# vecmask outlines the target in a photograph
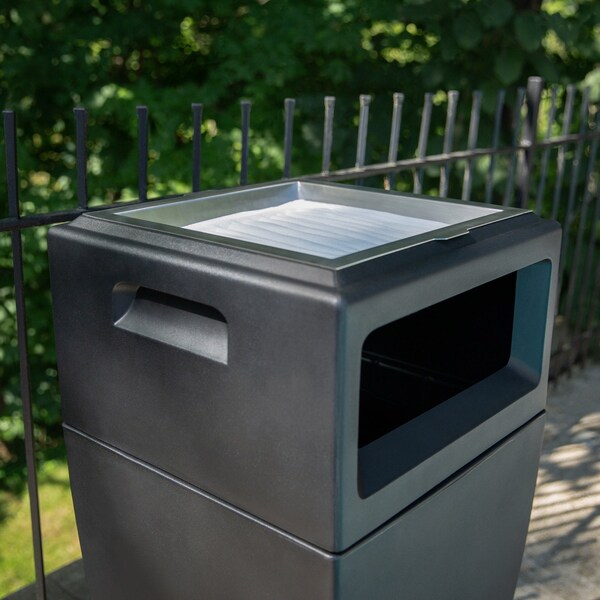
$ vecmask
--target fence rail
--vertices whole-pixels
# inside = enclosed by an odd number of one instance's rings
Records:
[[[417,146],[412,157],[398,159],[403,117],[404,94],[394,93],[387,161],[368,164],[367,157],[369,114],[372,108],[371,96],[360,96],[355,165],[331,171],[334,128],[335,97],[325,96],[321,172],[306,176],[317,180],[336,181],[373,181],[387,189],[408,189],[411,183],[399,183],[399,176],[407,172],[412,175],[412,191],[432,193],[444,197],[460,185],[459,197],[530,208],[543,216],[559,219],[563,226],[563,244],[560,271],[560,295],[551,370],[554,376],[586,360],[596,349],[599,335],[600,257],[600,193],[597,158],[600,110],[590,102],[589,90],[578,92],[575,86],[545,90],[540,78],[531,77],[526,88],[518,88],[514,105],[511,131],[502,131],[503,113],[507,106],[505,90],[497,93],[490,146],[478,146],[482,101],[481,91],[472,92],[465,149],[454,149],[459,95],[457,91],[448,91],[441,154],[428,154],[434,105],[434,95],[426,93],[421,113]],[[46,596],[35,460],[35,448],[23,266],[22,231],[72,220],[85,211],[112,206],[89,207],[87,178],[87,110],[75,107],[76,146],[77,206],[70,209],[22,216],[20,210],[16,115],[11,111],[4,111],[4,134],[9,214],[0,220],[0,233],[10,233],[13,264],[24,430],[35,566],[37,599],[44,600]],[[138,131],[137,203],[148,200],[148,108],[140,105],[137,109]],[[194,103],[192,107],[191,191],[200,191],[202,179],[202,104]],[[287,98],[284,103],[283,178],[288,178],[292,170],[295,99]],[[251,102],[241,101],[241,133],[240,186],[248,184]],[[577,102],[580,108],[576,132],[572,132]],[[511,143],[501,145],[502,133]],[[545,124],[544,130],[539,132],[541,119]],[[563,110],[559,116],[559,99]]]

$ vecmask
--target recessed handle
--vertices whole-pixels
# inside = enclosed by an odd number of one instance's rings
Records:
[[[127,282],[121,282],[114,286],[112,296],[112,316],[114,327],[196,354],[223,364],[227,364],[228,356],[228,324],[223,314],[211,306]]]

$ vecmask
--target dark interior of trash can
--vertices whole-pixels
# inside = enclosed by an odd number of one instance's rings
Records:
[[[385,325],[372,332],[364,342],[362,350],[359,425],[359,447],[363,447],[445,401],[501,369],[508,363],[511,352],[517,273],[512,273]]]

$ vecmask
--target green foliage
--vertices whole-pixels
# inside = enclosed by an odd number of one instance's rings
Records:
[[[480,16],[482,23],[485,27],[490,29],[497,28],[504,26],[514,13],[513,5],[507,0],[497,0],[493,2],[483,2],[477,3],[476,8],[477,11]]]
[[[454,36],[458,45],[463,49],[467,50],[471,50],[477,47],[483,37],[482,24],[474,10],[471,12],[466,12],[457,16],[453,21],[453,28]]]
[[[392,92],[405,92],[401,155],[411,155],[416,147],[419,109],[426,91],[483,89],[484,94],[480,139],[489,141],[497,90],[508,86],[506,120],[509,126],[515,90],[531,73],[543,76],[549,84],[588,81],[598,87],[600,3],[593,0],[545,0],[540,9],[540,0],[409,0],[393,3],[386,0],[248,0],[244,2],[196,0],[63,0],[18,2],[5,0],[0,7],[0,99],[4,107],[16,110],[19,127],[20,189],[24,214],[73,207],[76,201],[73,106],[89,108],[88,138],[89,193],[93,204],[131,199],[136,196],[137,134],[135,106],[146,103],[150,110],[149,192],[155,196],[188,191],[191,178],[191,102],[204,102],[202,187],[217,188],[237,184],[241,149],[239,98],[253,100],[249,181],[278,179],[283,165],[283,98],[296,97],[293,175],[319,172],[324,95],[336,95],[333,168],[354,164],[358,94],[367,92],[375,96],[369,131],[369,160],[386,160]],[[43,456],[61,451],[58,432],[60,419],[45,254],[45,231],[35,230],[24,235],[32,382],[38,449]],[[4,485],[17,488],[22,480],[22,431],[9,238],[2,233],[0,243],[0,476]],[[457,137],[467,134],[469,102],[462,99],[456,125]],[[434,110],[432,132],[443,129],[444,110]],[[434,136],[427,152],[439,151],[442,140]],[[0,217],[6,215],[5,195],[0,193]],[[436,94],[436,108],[446,96]],[[0,173],[0,187],[4,190],[4,174]]]
[[[505,48],[500,51],[496,57],[494,63],[494,72],[498,79],[503,85],[508,86],[518,81],[521,76],[523,68],[524,60],[523,54],[515,48]]]
[[[514,27],[517,42],[522,49],[527,52],[533,52],[539,48],[545,33],[543,25],[542,16],[533,12],[523,12],[515,16]]]
[[[40,470],[38,475],[42,530],[44,534],[44,565],[48,573],[80,557],[80,552],[70,491],[67,467],[64,461],[47,461]],[[28,584],[34,579],[33,552],[31,541],[30,514],[27,494],[20,497],[0,489],[0,538],[3,542],[0,548],[0,597],[3,598]]]

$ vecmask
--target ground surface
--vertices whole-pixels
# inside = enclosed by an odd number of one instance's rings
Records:
[[[537,485],[526,549],[515,600],[600,600],[600,367],[596,366],[573,374],[570,379],[562,379],[550,389],[548,401],[548,417]]]
[[[564,378],[550,388],[548,403],[548,419],[537,487],[527,544],[515,600],[600,600],[600,365],[573,374],[572,378]],[[88,600],[81,563],[76,562],[48,576],[48,600]],[[25,588],[5,600],[35,600],[34,588]]]
[[[71,497],[67,467],[65,461],[47,461],[38,471],[38,487],[43,537],[44,562],[48,573],[81,557]],[[0,598],[20,588],[34,578],[33,551],[31,540],[31,525],[28,493],[20,495],[0,491]]]

